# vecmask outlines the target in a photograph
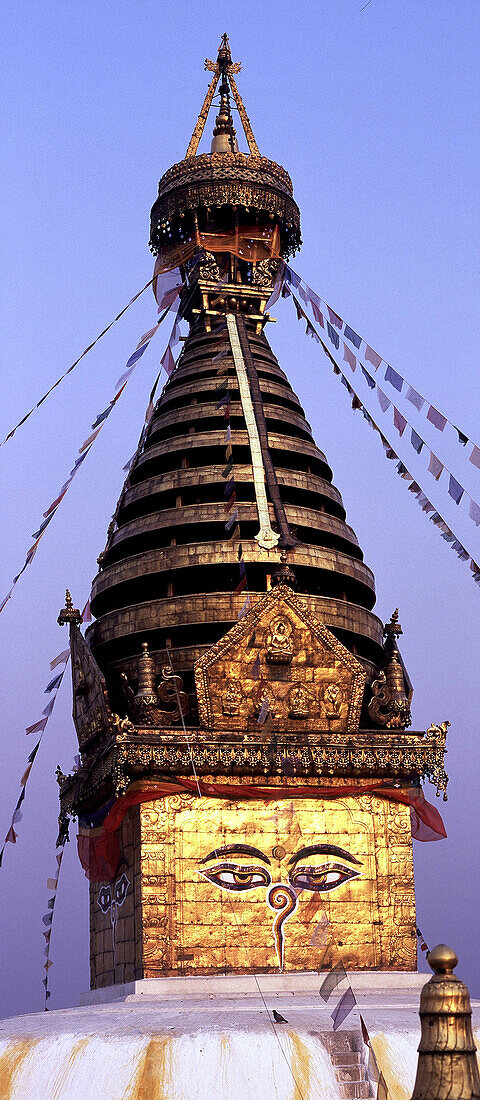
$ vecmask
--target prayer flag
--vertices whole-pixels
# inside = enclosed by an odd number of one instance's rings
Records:
[[[398,431],[400,436],[402,436],[407,424],[406,420],[396,407],[394,405],[394,426]]]
[[[391,366],[387,364],[387,368],[385,374],[385,380],[389,382],[398,392],[401,392],[403,384],[403,379]]]
[[[79,449],[79,454],[82,454],[84,450],[91,446],[94,441],[98,435],[102,427],[99,427],[85,440]]]
[[[308,295],[303,287],[304,286],[300,283],[299,282],[298,291],[298,292],[300,296],[306,305],[308,305],[310,300]]]
[[[413,387],[409,386],[406,393],[406,398],[416,407],[418,411],[421,411],[425,400]]]
[[[320,324],[322,328],[325,328],[324,319],[323,315],[321,311],[314,301],[312,299],[311,303],[311,307],[316,321]]]
[[[9,842],[15,844],[17,839],[17,835],[14,830],[12,825],[8,831],[8,832],[5,839],[5,843]]]
[[[449,494],[458,506],[464,493],[464,489],[455,479],[452,474],[450,474],[449,481],[449,488],[448,490]]]
[[[296,298],[295,295],[292,295],[294,302],[296,310],[297,316],[297,320],[301,320],[305,315],[303,310],[300,304]]]
[[[480,468],[480,449],[475,444],[469,457],[469,461],[478,468]]]
[[[49,693],[59,686],[61,682],[63,675],[63,671],[52,679],[45,689],[44,688],[44,693]]]
[[[344,351],[343,358],[348,363],[352,370],[352,371],[356,371],[356,357],[348,346],[343,342]]]
[[[376,371],[377,370],[382,360],[381,356],[380,356],[367,344],[365,352],[365,359],[372,363]]]
[[[310,945],[315,946],[326,946],[328,939],[328,933],[329,923],[328,918],[325,912],[323,912],[320,919],[317,923],[315,928],[310,938]]]
[[[231,541],[233,541],[240,538],[240,528],[238,524],[233,528],[233,529],[229,537]]]
[[[61,663],[65,663],[68,661],[70,654],[70,649],[66,649],[50,662],[50,667],[52,671],[56,667]]]
[[[229,512],[236,500],[236,494],[234,490],[233,490],[229,499],[225,502],[224,507],[225,512]]]
[[[454,549],[460,559],[465,561],[468,560],[469,555],[461,543],[456,540],[452,545],[452,549]]]
[[[344,331],[344,335],[357,349],[360,348],[361,341],[361,337],[346,323]]]
[[[427,418],[439,431],[443,431],[447,422],[446,418],[431,405],[427,414]]]
[[[331,341],[334,345],[338,351],[339,345],[339,335],[327,320],[327,330],[329,337]]]
[[[226,530],[230,530],[231,528],[238,519],[238,510],[236,507],[227,521],[226,520],[225,526]]]
[[[49,912],[45,914],[44,914],[42,918],[42,921],[46,927],[52,924],[53,918],[53,912]]]
[[[421,451],[424,443],[420,436],[419,436],[412,427],[411,432],[411,442],[414,449],[419,455]]]
[[[175,362],[171,348],[170,343],[169,343],[160,361],[161,364],[164,368],[169,378],[173,372],[175,368]]]
[[[47,718],[51,715],[55,702],[55,697],[53,697],[48,703],[44,709],[43,708],[42,714],[46,716]]]
[[[47,723],[48,717],[43,718],[39,721],[26,729],[26,734],[28,735],[39,731],[43,732]]]
[[[90,600],[87,601],[82,611],[81,615],[82,623],[91,622],[92,620],[91,612],[90,607]]]
[[[326,976],[320,988],[319,992],[325,1002],[327,1002],[332,993],[343,980],[347,979],[347,975],[343,964],[340,960],[329,972]]]
[[[362,364],[362,372],[368,385],[370,389],[374,389],[376,384],[374,380]]]
[[[47,878],[46,885],[47,886],[47,890],[56,890],[57,888],[58,883],[58,879],[56,878]]]
[[[43,514],[46,518],[50,513],[56,509],[63,498],[72,480],[72,476],[71,475],[61,488],[59,495],[51,504],[47,510]]]
[[[28,780],[31,771],[32,765],[32,763],[29,763],[22,776],[20,782],[22,786],[25,786]]]
[[[231,441],[231,429],[230,425],[229,425],[226,430],[225,435],[225,441],[226,443]]]
[[[416,495],[417,494],[421,493],[421,489],[419,485],[418,485],[414,480],[408,488],[408,492],[409,491]]]
[[[245,576],[241,578],[241,579],[235,588],[234,591],[235,594],[239,594],[243,591],[246,586],[246,578]]]
[[[233,459],[231,458],[227,463],[222,472],[222,477],[227,478],[231,472],[233,468]]]
[[[258,679],[260,675],[260,657],[258,653],[252,666],[251,673],[253,679]]]
[[[335,326],[341,331],[343,325],[343,321],[327,304],[327,308],[331,324]]]
[[[226,390],[223,397],[222,397],[217,401],[216,406],[217,409],[224,405],[228,405],[230,401],[230,392]]]
[[[37,753],[41,742],[41,738],[40,738],[34,747],[27,759],[29,763],[33,763],[35,759]]]
[[[350,1013],[355,1007],[357,1003],[352,989],[350,986],[341,998],[331,1016],[333,1023],[333,1031],[337,1030]]]
[[[226,483],[224,490],[224,497],[229,498],[231,494],[235,488],[235,481],[233,477]]]
[[[239,561],[239,574],[241,577],[245,576],[245,564],[242,558],[241,557],[241,548],[240,546],[238,556],[240,560]]]
[[[428,467],[429,472],[434,476],[435,480],[438,481],[444,468],[443,464],[439,460],[434,453],[430,451],[430,459]]]
[[[266,695],[263,700],[260,709],[257,720],[258,724],[262,724],[266,718],[270,708],[269,697]]]
[[[225,405],[224,410],[224,419],[225,421],[229,421],[230,417],[230,405],[229,403]]]
[[[459,442],[464,446],[469,442],[468,438],[458,427],[454,426],[459,438]]]
[[[362,1038],[365,1044],[369,1046],[370,1044],[370,1039],[369,1035],[368,1030],[361,1014],[359,1014],[360,1018],[360,1022],[361,1028]]]
[[[294,288],[294,289],[298,289],[301,281],[299,276],[290,268],[288,268],[288,279],[291,284]]]
[[[390,400],[387,397],[377,384],[376,392],[378,400],[383,412],[387,411],[391,404]]]
[[[480,508],[478,504],[471,498],[469,506],[469,516],[478,527],[480,524]]]
[[[246,598],[238,615],[238,619],[242,619],[248,611],[250,607],[250,598],[248,592]]]

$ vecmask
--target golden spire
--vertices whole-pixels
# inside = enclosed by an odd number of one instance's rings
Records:
[[[69,589],[66,590],[65,607],[60,612],[57,621],[59,625],[63,625],[77,623],[81,623],[82,619],[80,611],[73,607],[73,602]]]
[[[196,155],[220,77],[222,81],[220,89],[221,103],[215,126],[211,152],[237,152],[236,136],[231,115],[229,96],[231,91],[239,113],[250,153],[259,156],[259,151],[246,110],[236,85],[233,74],[241,71],[241,64],[232,61],[228,36],[225,32],[222,36],[216,61],[205,59],[205,69],[212,72],[213,76],[186,153],[186,159]]]

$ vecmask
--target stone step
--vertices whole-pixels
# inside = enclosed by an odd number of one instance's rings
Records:
[[[333,1050],[329,1052],[334,1066],[344,1066],[361,1064],[361,1053],[357,1050],[349,1050],[341,1051]]]
[[[352,1052],[360,1050],[361,1037],[359,1032],[353,1031],[339,1031],[335,1033],[333,1032],[321,1033],[321,1037],[322,1041],[330,1053],[347,1052]]]
[[[336,1065],[334,1067],[336,1076],[338,1081],[342,1083],[357,1082],[363,1082],[367,1080],[364,1064],[355,1065],[344,1066]]]
[[[338,1084],[340,1096],[346,1100],[355,1100],[355,1098],[361,1098],[361,1100],[368,1100],[372,1097],[372,1092],[370,1084],[367,1080],[363,1082],[350,1083],[346,1084],[341,1082]]]

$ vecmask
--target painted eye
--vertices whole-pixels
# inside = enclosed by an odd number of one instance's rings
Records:
[[[98,904],[102,912],[106,913],[110,907],[112,903],[112,896],[110,886],[106,887],[102,887],[99,893],[98,898]]]
[[[200,874],[215,885],[223,889],[239,892],[270,885],[271,880],[270,875],[265,868],[224,863],[205,869],[197,870]]]
[[[340,864],[329,864],[321,867],[309,866],[300,866],[290,873],[289,880],[296,890],[308,890],[314,892],[325,892],[336,888],[349,880],[359,877],[359,872]]]
[[[125,874],[121,874],[123,875],[116,882],[114,888],[114,899],[118,905],[122,905],[125,899],[128,889],[129,885],[129,881]]]

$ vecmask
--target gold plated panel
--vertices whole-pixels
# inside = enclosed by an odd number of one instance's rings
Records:
[[[258,729],[258,715],[263,701],[267,696],[276,731],[322,729],[338,732],[358,730],[366,674],[358,661],[308,609],[306,603],[285,585],[279,585],[258,602],[240,622],[236,625],[196,663],[195,673],[200,723],[211,729]]]
[[[325,969],[341,959],[351,969],[416,969],[415,910],[409,808],[367,796],[330,801],[297,799],[234,801],[181,794],[140,806],[144,977],[170,973],[203,973]]]

